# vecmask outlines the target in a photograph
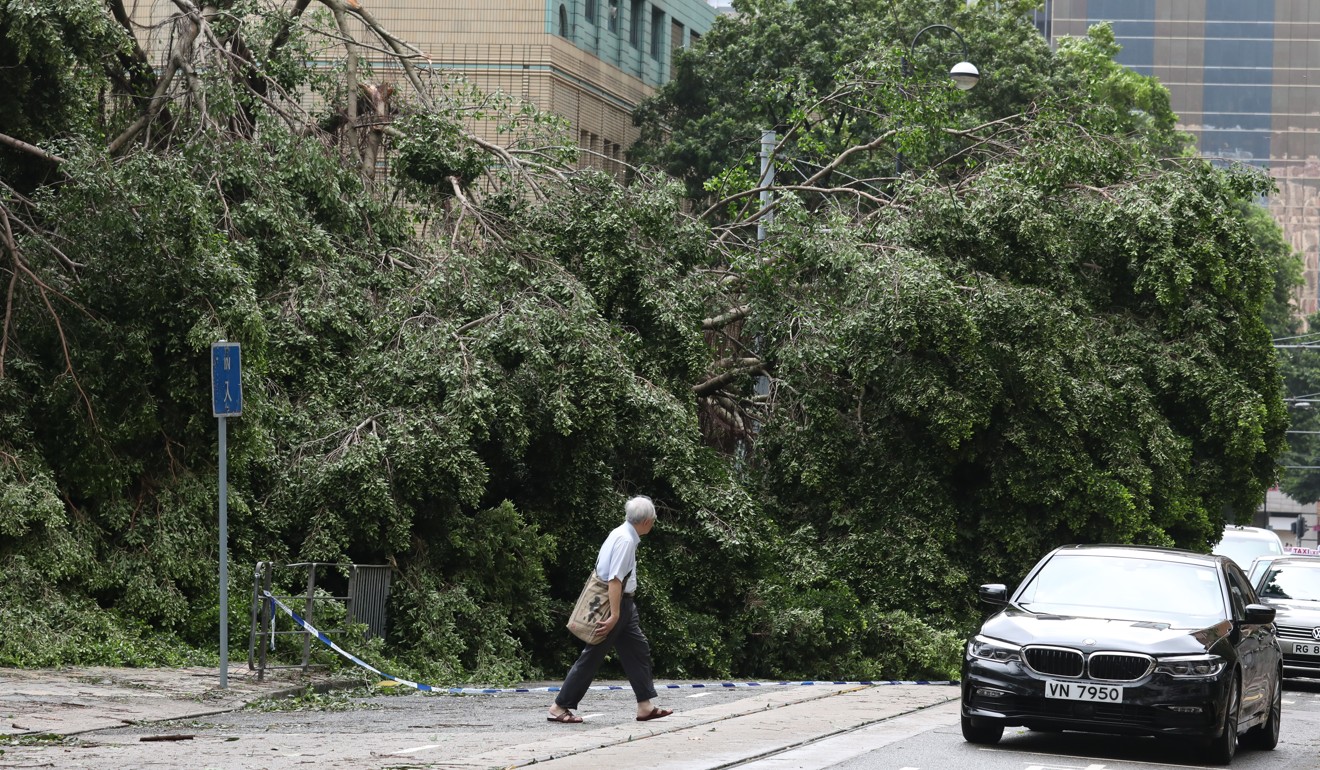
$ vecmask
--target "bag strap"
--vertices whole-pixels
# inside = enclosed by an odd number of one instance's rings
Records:
[[[622,580],[622,587],[625,587],[633,572],[631,569],[625,576]],[[590,574],[598,577],[594,565]],[[604,581],[607,583],[609,581]]]

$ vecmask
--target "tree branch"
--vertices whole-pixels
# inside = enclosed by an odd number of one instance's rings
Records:
[[[720,315],[711,317],[703,320],[702,325],[703,330],[717,330],[735,321],[741,320],[747,317],[750,313],[750,305],[744,305],[731,309]]]
[[[700,397],[708,395],[717,391],[739,377],[754,373],[764,373],[764,362],[754,358],[736,359],[744,365],[737,368],[726,371],[692,387],[693,395]]]
[[[35,156],[45,161],[58,165],[67,162],[61,157],[48,152],[36,146],[10,136],[4,134],[0,134],[0,143]]]
[[[194,44],[208,18],[217,12],[211,5],[201,10],[189,0],[171,0],[182,12],[176,19],[189,21],[185,33],[175,40],[162,75],[159,79],[142,115],[109,144],[108,150],[111,155],[116,155],[131,141],[154,121],[166,104],[166,96],[176,73],[187,61]]]

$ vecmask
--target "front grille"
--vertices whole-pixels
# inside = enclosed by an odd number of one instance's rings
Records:
[[[1082,675],[1084,668],[1084,660],[1080,651],[1066,648],[1035,646],[1028,646],[1023,648],[1024,657],[1028,666],[1037,673],[1054,676],[1077,678]]]
[[[1278,638],[1300,641],[1317,641],[1313,634],[1314,626],[1293,626],[1276,624],[1276,634]]]
[[[1154,661],[1150,656],[1127,653],[1110,653],[1098,652],[1091,655],[1087,663],[1089,674],[1092,679],[1119,682],[1125,682],[1138,680],[1146,676],[1154,666]]]
[[[1153,670],[1154,660],[1149,656],[1137,653],[1113,652],[1096,652],[1088,655],[1077,649],[1062,647],[1028,645],[1023,650],[1024,660],[1031,669],[1039,674],[1056,677],[1079,678],[1086,676],[1099,681],[1130,682],[1144,678]]]

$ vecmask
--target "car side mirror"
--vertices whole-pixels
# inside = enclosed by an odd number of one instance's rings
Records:
[[[989,604],[1002,605],[1007,603],[1008,590],[1005,584],[984,584],[979,587],[978,594],[980,600]]]
[[[1274,622],[1276,612],[1274,607],[1260,604],[1250,604],[1245,607],[1245,618],[1244,623],[1248,625],[1266,625]]]

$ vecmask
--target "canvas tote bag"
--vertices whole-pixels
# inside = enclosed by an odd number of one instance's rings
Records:
[[[600,579],[593,567],[566,624],[572,634],[587,644],[598,644],[605,639],[606,634],[597,632],[597,624],[610,616],[610,607],[608,593],[608,583]],[[632,572],[623,581],[625,585]]]

